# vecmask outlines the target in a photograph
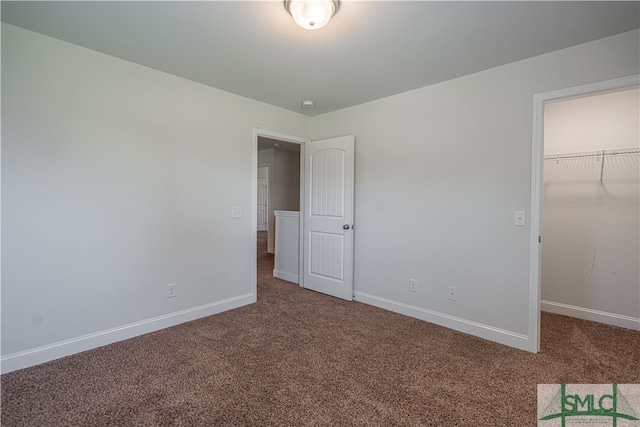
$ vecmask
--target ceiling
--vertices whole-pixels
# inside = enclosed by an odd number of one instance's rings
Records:
[[[343,1],[337,13],[329,24],[321,30],[309,31],[299,28],[285,10],[281,1],[214,1],[68,2],[2,1],[2,21],[259,101],[312,116],[371,101],[515,61],[635,29],[640,26],[640,2],[587,1],[553,2],[355,1]],[[316,106],[310,109],[302,108],[301,101],[313,100]]]

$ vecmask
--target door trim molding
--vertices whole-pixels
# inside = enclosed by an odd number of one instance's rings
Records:
[[[633,87],[640,86],[640,74],[616,79],[536,94],[533,97],[532,146],[531,206],[530,235],[529,291],[529,352],[538,353],[540,349],[541,278],[541,251],[542,245],[538,240],[542,230],[543,180],[544,134],[544,112],[545,104],[549,102],[582,97],[595,94],[617,91]]]
[[[301,146],[300,156],[301,162],[301,169],[300,173],[301,179],[300,185],[301,197],[304,196],[304,182],[302,181],[304,174],[303,162],[304,158],[303,154],[304,144],[310,141],[311,139],[281,133],[255,127],[253,130],[252,147],[252,158],[251,162],[252,176],[251,205],[251,275],[252,291],[255,303],[257,300],[257,172],[258,164],[257,160],[258,144],[258,138],[262,137],[300,144]],[[300,209],[300,214],[302,219],[303,202],[301,198]],[[301,277],[302,270],[299,270],[299,276]],[[302,279],[299,284],[303,286]],[[302,252],[302,244],[300,247]]]

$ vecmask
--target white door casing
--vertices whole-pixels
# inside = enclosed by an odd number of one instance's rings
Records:
[[[353,229],[354,203],[354,135],[314,141],[304,145],[304,190],[303,263],[303,287],[347,300],[353,300],[353,247],[354,233]]]

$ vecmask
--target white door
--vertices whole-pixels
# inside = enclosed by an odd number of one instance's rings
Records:
[[[304,145],[304,186],[304,213],[303,286],[306,288],[348,300],[353,300],[353,237],[354,135],[310,142]]]
[[[267,231],[268,229],[267,223],[268,215],[267,209],[268,191],[268,179],[262,178],[258,178],[257,181],[257,231]]]

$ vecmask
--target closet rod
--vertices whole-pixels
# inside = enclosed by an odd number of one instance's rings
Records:
[[[604,150],[588,152],[573,153],[555,154],[545,155],[543,160],[556,160],[563,159],[578,158],[599,157],[604,158],[604,156],[612,156],[619,155],[636,154],[640,153],[640,148],[628,148],[624,149]]]

